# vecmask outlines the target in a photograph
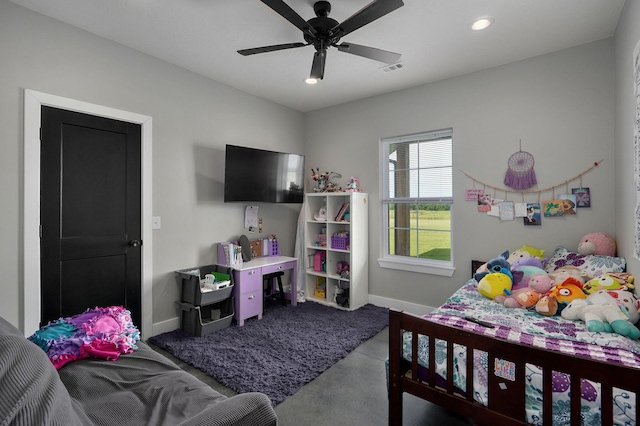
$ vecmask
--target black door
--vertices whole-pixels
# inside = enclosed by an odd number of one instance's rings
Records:
[[[140,125],[42,106],[41,182],[41,325],[59,318],[73,315],[98,306],[122,305],[130,309],[135,325],[141,326],[141,131]]]

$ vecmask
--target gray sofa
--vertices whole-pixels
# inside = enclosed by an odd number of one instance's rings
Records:
[[[227,398],[220,394],[141,342],[133,353],[120,356],[117,361],[92,360],[85,359],[71,362],[56,371],[43,350],[25,338],[19,330],[0,317],[0,425],[118,425],[200,425],[204,426],[245,425],[277,425],[277,417],[267,396],[260,393],[246,393]]]

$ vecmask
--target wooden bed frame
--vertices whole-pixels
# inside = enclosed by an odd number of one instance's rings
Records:
[[[619,365],[597,361],[503,340],[436,323],[409,313],[390,309],[389,342],[389,425],[402,425],[403,393],[406,392],[472,419],[479,424],[526,425],[525,404],[525,367],[527,363],[539,366],[543,372],[543,425],[552,425],[552,385],[551,376],[553,371],[571,374],[571,425],[580,425],[581,395],[579,378],[588,379],[601,384],[602,425],[613,425],[613,388],[623,389],[635,393],[635,409],[636,419],[640,419],[640,370]],[[475,402],[472,391],[462,395],[455,392],[453,384],[453,344],[466,346],[467,360],[473,360],[473,350],[479,350],[488,353],[488,406]],[[431,344],[433,338],[447,341],[447,366],[446,389],[435,385],[435,345]],[[428,376],[426,381],[418,380],[418,335],[430,336]],[[510,361],[516,365],[516,381],[508,381],[493,374],[493,367],[496,359]],[[402,360],[402,336],[405,331],[411,333],[412,345],[412,362]],[[467,362],[466,369],[466,389],[473,389],[473,362]]]

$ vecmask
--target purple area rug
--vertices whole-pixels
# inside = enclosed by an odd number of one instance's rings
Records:
[[[260,321],[257,317],[247,320],[242,328],[235,324],[202,337],[194,337],[180,330],[165,333],[150,338],[150,342],[166,350],[178,358],[198,368],[224,385],[240,393],[251,392],[261,392],[269,396],[274,406],[280,403],[348,354],[362,343],[375,335],[388,325],[388,309],[368,304],[354,311],[345,311],[308,301],[295,306],[270,305]]]

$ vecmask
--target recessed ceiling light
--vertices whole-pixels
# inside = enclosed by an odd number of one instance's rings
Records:
[[[318,81],[318,79],[312,78],[307,78],[306,80],[305,78],[305,83],[309,84],[310,85],[316,84]]]
[[[494,20],[493,18],[489,17],[483,17],[476,20],[472,23],[470,24],[470,28],[475,31],[479,31],[487,28],[493,24]]]

